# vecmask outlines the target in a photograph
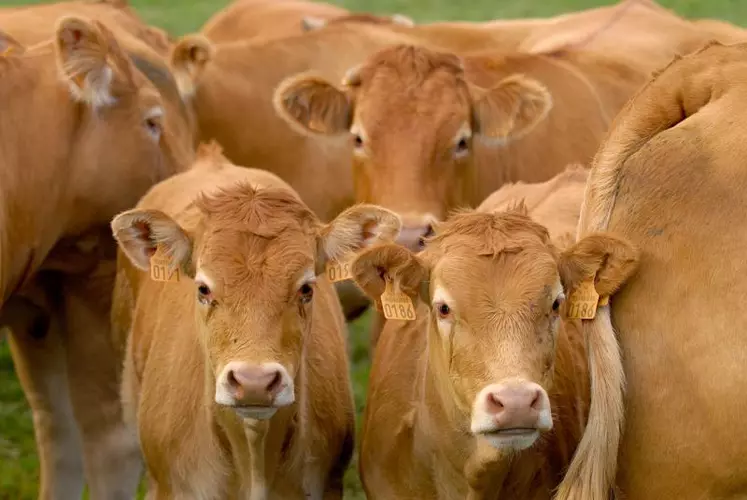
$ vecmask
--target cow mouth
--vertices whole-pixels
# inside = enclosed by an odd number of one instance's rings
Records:
[[[520,437],[529,436],[539,432],[539,429],[535,428],[510,428],[508,429],[498,429],[482,432],[481,434],[485,436],[498,437]]]
[[[277,412],[278,408],[274,406],[250,405],[238,405],[230,407],[236,414],[245,419],[266,420],[270,419]]]

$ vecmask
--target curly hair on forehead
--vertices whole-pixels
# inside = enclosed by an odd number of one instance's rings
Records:
[[[309,231],[317,227],[319,221],[313,213],[294,193],[282,188],[256,188],[248,182],[240,182],[230,187],[218,189],[214,192],[198,196],[194,204],[204,213],[210,224],[245,230],[256,235],[269,238],[277,236],[287,228],[296,227],[304,231]]]
[[[545,227],[533,221],[527,214],[522,202],[508,211],[496,213],[484,213],[471,210],[464,210],[453,213],[446,221],[436,224],[434,229],[435,234],[426,241],[426,249],[432,244],[440,245],[444,249],[459,247],[468,247],[475,250],[479,255],[490,256],[496,256],[504,252],[514,252],[522,250],[528,246],[545,245],[551,245],[549,233]]]

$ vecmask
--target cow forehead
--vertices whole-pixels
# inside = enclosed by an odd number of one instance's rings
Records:
[[[245,230],[220,228],[205,232],[199,253],[197,267],[210,276],[225,293],[249,287],[254,289],[275,288],[286,290],[308,270],[313,268],[315,257],[315,245],[312,237],[302,231],[289,228],[271,237],[257,235]]]
[[[433,289],[441,288],[453,298],[456,306],[463,310],[480,311],[491,314],[499,310],[508,313],[524,310],[556,293],[559,277],[556,262],[551,252],[541,247],[518,249],[492,256],[447,254],[439,260],[432,273]]]

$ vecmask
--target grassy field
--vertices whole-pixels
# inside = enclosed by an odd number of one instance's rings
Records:
[[[0,500],[23,500],[35,498],[38,478],[31,416],[15,376],[7,343],[0,339]],[[465,1],[447,0],[331,0],[352,10],[366,10],[381,13],[403,13],[423,22],[449,19],[480,20],[550,15],[614,2],[610,0],[476,0]],[[196,31],[210,15],[229,2],[224,0],[131,0],[131,2],[149,23],[163,27],[175,35]],[[721,18],[747,27],[747,0],[660,0],[661,4],[685,16]],[[351,355],[357,408],[362,410],[368,377],[367,334],[368,315],[351,326]],[[363,498],[354,467],[348,473],[346,498]],[[39,2],[28,2],[0,0],[0,6]]]

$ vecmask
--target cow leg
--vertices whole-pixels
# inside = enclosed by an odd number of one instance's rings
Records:
[[[79,434],[76,427],[68,389],[64,348],[59,332],[49,330],[49,319],[45,313],[23,299],[12,299],[3,307],[2,322],[10,328],[9,342],[16,372],[32,412],[40,469],[39,498],[47,500],[57,499],[64,500],[81,497],[84,485],[83,467]]]
[[[142,461],[136,432],[125,425],[120,397],[120,374],[122,367],[121,357],[111,340],[108,315],[94,312],[89,305],[69,295],[66,308],[66,342],[68,361],[68,376],[74,411],[82,439],[85,470],[90,495],[93,500],[104,499],[130,499],[134,497],[139,483],[142,470]]]

